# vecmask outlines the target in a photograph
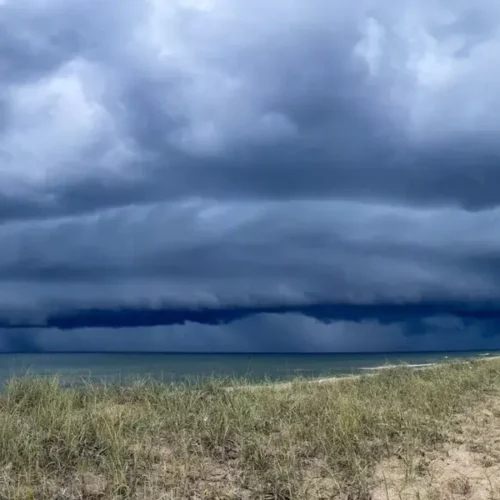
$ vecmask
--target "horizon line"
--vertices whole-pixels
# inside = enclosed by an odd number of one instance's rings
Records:
[[[149,354],[166,355],[164,354],[181,355],[347,355],[364,354],[368,355],[395,354],[444,353],[491,352],[499,352],[500,348],[493,348],[485,349],[457,349],[421,350],[377,351],[250,351],[246,352],[242,351],[117,351],[95,350],[56,350],[24,351],[0,351],[0,355],[21,354]]]

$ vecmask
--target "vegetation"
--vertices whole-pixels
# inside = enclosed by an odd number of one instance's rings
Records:
[[[0,499],[7,499],[279,499],[370,499],[380,488],[380,464],[397,456],[407,479],[422,467],[420,450],[435,450],[455,440],[464,420],[457,417],[495,397],[500,385],[500,360],[491,360],[442,365],[425,371],[402,368],[382,370],[375,375],[321,383],[297,381],[290,384],[253,387],[240,382],[212,381],[208,383],[162,384],[146,379],[123,387],[89,383],[79,387],[63,388],[57,379],[13,378],[0,396]],[[389,497],[389,488],[386,484],[382,491]]]

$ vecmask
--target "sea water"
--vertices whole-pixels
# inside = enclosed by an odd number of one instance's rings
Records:
[[[495,355],[494,351],[488,352],[469,351],[459,352],[369,353],[301,354],[216,354],[138,353],[80,353],[0,354],[0,384],[4,384],[13,376],[33,375],[42,376],[59,375],[62,381],[69,384],[84,380],[104,381],[114,383],[124,383],[134,379],[148,377],[167,382],[204,379],[214,377],[245,378],[255,382],[267,381],[285,381],[297,377],[311,378],[316,377],[339,376],[354,374],[385,365],[403,364],[418,365],[450,360]]]

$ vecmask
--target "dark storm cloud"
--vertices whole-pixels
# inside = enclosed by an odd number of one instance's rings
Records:
[[[104,328],[89,328],[67,331],[51,328],[32,330],[0,330],[0,351],[21,352],[70,351],[129,351],[226,352],[350,352],[451,350],[496,349],[500,347],[500,338],[488,334],[498,326],[489,321],[481,321],[470,324],[454,317],[437,317],[423,321],[418,328],[418,335],[408,331],[413,323],[405,321],[388,325],[366,320],[361,322],[339,321],[326,324],[302,315],[290,314],[261,314],[226,325],[201,325],[190,322],[183,326],[108,329]]]
[[[18,339],[28,338],[20,327],[42,325],[65,328],[132,326],[230,322],[239,325],[254,315],[301,314],[320,321],[372,321],[390,331],[397,323],[402,336],[427,330],[426,318],[453,314],[472,332],[474,321],[495,320],[500,288],[499,180],[500,85],[500,6],[492,0],[450,1],[359,2],[355,10],[348,2],[288,1],[181,0],[172,2],[125,0],[118,9],[113,2],[0,0],[0,321],[17,326]],[[243,330],[226,325],[222,330],[244,337]]]
[[[409,322],[408,333],[425,333],[426,329],[422,325],[430,319],[447,315],[469,322],[489,320],[496,328],[500,323],[500,306],[493,304],[482,304],[451,302],[428,302],[422,301],[418,303],[398,304],[387,304],[381,303],[369,305],[337,303],[313,304],[296,306],[290,305],[268,306],[240,306],[211,308],[203,307],[193,309],[166,307],[168,308],[122,308],[113,310],[107,309],[85,309],[74,311],[70,310],[51,314],[39,324],[13,324],[11,320],[0,323],[0,326],[15,328],[51,327],[61,329],[75,329],[85,327],[122,328],[167,325],[180,325],[188,323],[195,323],[208,325],[225,324],[261,314],[295,314],[309,317],[325,323],[342,320],[358,321],[369,320],[377,320],[383,324],[399,323],[405,321]],[[499,330],[489,333],[495,335],[500,334]]]

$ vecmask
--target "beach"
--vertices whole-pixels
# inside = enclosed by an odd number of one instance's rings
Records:
[[[440,364],[424,367],[389,367],[354,376],[258,385],[224,380],[187,384],[167,384],[148,379],[127,385],[89,384],[64,389],[57,378],[13,378],[0,396],[0,498],[19,499],[183,499],[294,499],[301,500],[340,499],[493,499],[500,491],[500,359],[491,357],[479,360]]]

